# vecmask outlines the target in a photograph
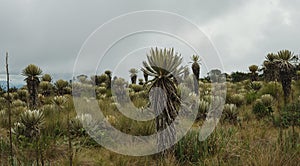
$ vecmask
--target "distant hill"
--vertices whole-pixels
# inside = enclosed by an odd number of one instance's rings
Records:
[[[10,82],[10,88],[15,87],[19,89],[20,88],[24,86],[25,84],[18,83]],[[5,90],[7,90],[6,81],[0,81],[0,87]]]
[[[20,75],[15,74],[11,74],[10,77],[10,88],[14,87],[19,88],[23,87],[25,84],[24,77]],[[7,89],[6,86],[6,74],[0,74],[0,87],[5,90]]]

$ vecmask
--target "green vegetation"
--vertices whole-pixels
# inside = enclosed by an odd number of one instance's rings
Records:
[[[144,79],[137,76],[139,70],[131,68],[129,77],[130,83],[123,78],[113,77],[113,73],[109,69],[91,77],[84,75],[77,76],[77,80],[70,82],[60,79],[55,81],[50,74],[43,74],[42,70],[38,66],[30,64],[21,72],[25,79],[26,86],[19,89],[12,88],[6,91],[0,87],[0,165],[10,165],[11,161],[16,165],[178,165],[300,165],[300,80],[296,74],[300,71],[300,63],[292,63],[294,55],[291,51],[285,50],[268,54],[262,63],[262,69],[258,68],[261,64],[248,66],[250,73],[236,72],[226,74],[217,69],[212,70],[207,78],[200,78],[200,56],[193,55],[191,68],[184,66],[181,55],[172,49],[166,49],[152,48],[146,57],[148,59],[140,64]],[[193,101],[198,101],[200,105],[192,104],[186,107],[197,110],[197,117],[192,127],[182,139],[169,149],[153,155],[140,157],[134,157],[117,154],[106,149],[93,140],[84,126],[90,123],[98,123],[93,121],[93,115],[87,113],[77,115],[74,106],[72,95],[78,96],[82,95],[74,90],[84,88],[95,91],[95,99],[108,122],[119,131],[136,136],[147,136],[163,130],[169,126],[167,135],[158,135],[158,147],[162,149],[173,144],[177,133],[173,123],[180,112],[179,108],[185,98],[189,98]],[[222,115],[219,123],[211,135],[204,141],[199,141],[199,129],[207,118],[212,101],[222,100],[213,95],[213,89],[212,82],[223,82],[219,79],[221,75],[225,75],[227,91]],[[120,106],[128,112],[143,110],[155,113],[155,118],[148,121],[139,121],[130,119],[119,112]],[[12,123],[12,149],[10,146],[9,131]],[[99,131],[92,132],[100,132],[101,139],[106,137],[105,132]],[[12,161],[9,157],[11,149],[13,154]],[[91,105],[86,104],[86,109],[91,109]],[[84,98],[87,102],[93,98]],[[188,92],[187,87],[194,87]],[[133,109],[131,104],[140,109]],[[189,69],[193,70],[191,75]]]

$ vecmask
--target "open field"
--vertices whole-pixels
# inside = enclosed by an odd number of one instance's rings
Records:
[[[17,165],[139,165],[299,165],[300,157],[300,111],[300,82],[298,78],[299,72],[294,72],[300,65],[292,66],[293,70],[285,71],[284,75],[271,75],[265,62],[264,73],[259,75],[257,65],[249,66],[250,73],[235,72],[229,75],[223,74],[217,70],[211,71],[209,76],[198,80],[194,70],[191,75],[188,68],[181,68],[186,72],[181,72],[175,79],[174,75],[166,77],[162,76],[170,74],[168,70],[181,70],[179,62],[177,67],[166,70],[152,67],[161,77],[146,71],[151,69],[145,63],[143,72],[149,75],[150,82],[146,82],[141,78],[137,84],[136,69],[130,69],[131,83],[121,78],[112,78],[112,72],[106,71],[101,75],[89,77],[82,75],[72,82],[61,80],[53,81],[50,75],[46,74],[42,75],[42,70],[31,64],[22,71],[27,85],[21,88],[12,88],[8,91],[0,90],[0,165],[7,165],[11,162]],[[171,118],[172,123],[176,117],[181,115],[179,111],[186,111],[182,117],[191,116],[192,112],[196,111],[195,121],[185,136],[169,149],[161,153],[139,157],[119,154],[109,150],[99,144],[91,137],[96,135],[97,139],[104,140],[109,144],[115,144],[109,136],[110,130],[97,130],[103,123],[99,121],[107,122],[122,133],[138,136],[148,136],[161,129],[159,121],[166,124],[165,117],[160,115],[153,119],[145,121],[132,120],[118,111],[122,108],[129,116],[140,112],[146,117],[160,108],[159,103],[164,99],[166,103],[163,109]],[[206,140],[199,142],[199,132],[202,125],[209,117],[210,108],[221,109],[223,112],[216,127]],[[156,91],[152,92],[151,88],[161,86],[167,98],[163,99]],[[161,57],[162,62],[170,60],[174,62],[179,59],[171,54]],[[221,87],[223,93],[224,97],[216,96],[215,89]],[[92,123],[96,126],[96,130],[91,130],[83,127]],[[226,103],[221,107],[214,107],[215,101]],[[136,151],[142,151],[152,147],[142,146],[144,147],[136,147]],[[78,112],[78,106],[82,106],[85,112]],[[94,92],[95,96],[86,97],[89,92]],[[194,63],[198,63],[197,57],[192,57]],[[93,108],[93,101],[100,110]],[[178,104],[187,109],[180,110]],[[281,59],[285,63],[289,63],[289,58],[285,61]],[[172,119],[172,111],[175,111],[175,115]],[[123,149],[129,143],[125,141]],[[190,91],[184,88],[193,87]],[[155,57],[155,51],[150,55]],[[10,125],[12,130],[10,140]],[[276,73],[275,68],[271,73]],[[191,103],[183,103],[187,100]],[[99,112],[101,109],[102,119]],[[171,92],[169,88],[174,88]]]

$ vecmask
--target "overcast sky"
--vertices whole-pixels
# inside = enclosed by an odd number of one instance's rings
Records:
[[[136,0],[121,0],[117,1],[113,0],[86,1],[68,0],[0,0],[0,53],[1,57],[0,66],[1,64],[0,73],[4,74],[4,59],[5,51],[9,51],[10,55],[10,69],[12,74],[20,74],[23,68],[32,63],[38,65],[45,73],[49,73],[57,77],[70,77],[72,73],[76,58],[83,44],[90,35],[104,23],[120,15],[135,11],[146,10],[159,10],[171,12],[185,17],[198,26],[211,41],[219,53],[225,72],[231,73],[233,71],[246,71],[251,64],[261,65],[266,54],[270,52],[276,52],[282,49],[288,49],[292,51],[296,54],[300,52],[299,48],[300,34],[299,30],[300,24],[300,1],[294,0],[285,1],[283,0],[226,0],[222,1],[218,0],[190,0],[186,1],[164,0],[165,1],[157,0],[146,1]],[[136,67],[141,65],[136,62],[141,60],[136,55],[122,61],[114,71],[120,71],[128,75],[128,71],[131,66]],[[183,50],[182,54],[188,63],[191,52],[178,48],[177,50]],[[135,54],[145,54],[145,50],[140,51],[136,51]],[[176,46],[180,47],[174,40],[174,46],[176,50]],[[159,39],[159,34],[152,34]],[[207,75],[203,71],[202,76]],[[115,53],[119,50],[114,48]],[[197,50],[201,55],[201,50]],[[146,36],[139,38],[141,40]]]

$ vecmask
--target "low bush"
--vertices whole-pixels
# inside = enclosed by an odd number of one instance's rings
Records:
[[[282,95],[283,97],[283,93],[281,84],[277,82],[268,82],[270,83],[265,83],[263,87],[262,87],[260,91],[260,95],[269,94],[274,98],[277,100],[279,100]]]
[[[271,111],[271,110],[267,108],[264,104],[261,99],[257,99],[254,105],[252,110],[255,115],[256,115],[257,119],[259,119],[263,118],[267,116],[270,116],[272,112]]]
[[[200,100],[199,105],[198,113],[196,118],[197,120],[202,119],[202,120],[206,118],[206,115],[208,111],[210,106],[209,102],[208,102],[204,100]]]
[[[242,106],[243,105],[245,101],[245,97],[241,94],[234,94],[231,96],[230,103],[233,104],[234,104],[238,107]]]
[[[238,122],[238,113],[236,105],[232,104],[225,104],[224,107],[222,116],[221,120],[224,124],[224,122],[228,122],[232,124],[235,124],[235,126]]]

